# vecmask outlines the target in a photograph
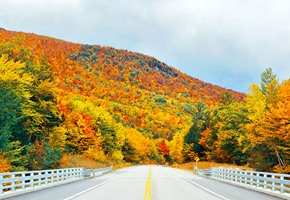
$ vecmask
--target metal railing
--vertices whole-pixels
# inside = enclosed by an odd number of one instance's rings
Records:
[[[110,171],[114,168],[112,166],[107,168],[93,169],[82,169],[84,170],[83,173],[83,174],[85,178],[91,177],[95,177],[101,175]]]
[[[209,176],[215,179],[222,180],[228,182],[230,182],[242,185],[252,187],[263,190],[268,191],[275,193],[279,193],[290,197],[290,175],[286,174],[271,173],[263,172],[251,171],[235,169],[225,168],[212,168],[210,169],[204,170],[196,169],[195,171],[200,174],[205,176]]]
[[[93,177],[103,174],[112,170],[112,166],[108,168],[103,168],[99,169],[89,170],[82,168],[70,168],[49,170],[31,171],[18,172],[4,173],[0,173],[0,199],[6,196],[11,194],[22,193],[26,193],[26,191],[40,189],[44,187],[49,187],[60,184],[63,184],[67,182],[75,181],[86,178]]]

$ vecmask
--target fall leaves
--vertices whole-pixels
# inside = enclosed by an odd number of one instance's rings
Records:
[[[69,163],[68,158],[74,155],[80,155],[97,162],[108,163],[130,162],[135,163],[178,163],[192,161],[197,155],[202,158],[215,161],[249,165],[260,170],[289,172],[290,143],[289,139],[290,119],[290,84],[288,80],[280,84],[271,70],[267,69],[262,75],[260,86],[256,84],[251,85],[245,99],[243,94],[221,88],[190,77],[151,57],[132,52],[106,47],[75,44],[37,35],[12,32],[0,30],[0,106],[1,110],[0,123],[0,170],[5,171],[29,169],[43,169],[64,166]]]
[[[229,100],[223,99],[222,104],[212,108],[206,108],[205,106],[195,105],[195,112],[193,112],[193,125],[185,137],[185,144],[191,148],[190,151],[195,152],[202,156],[214,161],[248,165],[258,170],[267,171],[274,171],[278,172],[289,173],[290,157],[290,142],[289,131],[290,115],[289,88],[290,84],[289,80],[285,80],[283,83],[279,84],[271,69],[267,69],[262,75],[261,80],[261,86],[254,84],[249,87],[249,93],[247,94],[244,102],[235,102],[229,95],[222,94],[221,97]],[[201,144],[203,149],[197,148]],[[206,120],[208,115],[210,115],[209,120]]]
[[[252,122],[246,127],[249,132],[249,136],[251,139],[251,144],[257,146],[257,152],[267,152],[267,159],[264,160],[271,160],[267,164],[271,163],[275,170],[282,172],[289,172],[290,146],[289,126],[290,120],[290,112],[289,91],[290,84],[289,80],[285,80],[282,84],[278,84],[278,83],[274,76],[271,81],[266,85],[264,84],[261,90],[257,90],[257,86],[253,85],[253,94],[246,97],[249,102],[256,101],[248,108],[252,111],[249,116]]]

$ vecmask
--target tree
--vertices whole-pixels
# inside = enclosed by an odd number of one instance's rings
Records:
[[[185,135],[184,140],[185,144],[187,144],[187,148],[190,148],[185,152],[189,153],[191,151],[192,151],[199,154],[199,156],[205,155],[204,154],[204,150],[203,146],[199,143],[199,141],[201,137],[201,133],[207,129],[209,127],[210,123],[210,113],[205,103],[204,103],[200,101],[198,103],[194,105],[191,111],[190,111],[192,115],[192,120],[193,124],[190,128],[188,133]],[[186,159],[190,159],[192,158],[188,158]]]
[[[184,138],[186,134],[187,134],[190,127],[186,127],[180,131],[176,133],[175,134],[169,144],[170,148],[169,154],[171,158],[174,162],[181,163],[184,161],[183,150],[184,152]]]
[[[288,104],[288,85],[287,81],[281,85],[279,85],[275,75],[273,74],[272,69],[268,68],[261,76],[261,86],[255,85],[251,85],[250,92],[246,97],[249,123],[245,126],[247,133],[248,142],[245,151],[247,151],[250,156],[249,161],[250,165],[254,166],[256,169],[266,171],[272,170],[275,166],[277,171],[289,171],[288,164],[289,154],[288,137],[287,120],[289,115],[287,106]]]
[[[3,145],[4,152],[8,151],[8,153],[3,154],[6,156],[13,166],[12,170],[23,169],[26,167],[33,168],[33,166],[29,166],[27,159],[28,150],[33,143],[37,140],[54,143],[54,138],[51,137],[55,127],[59,125],[60,119],[58,115],[58,109],[53,89],[49,66],[41,62],[35,62],[34,57],[32,56],[21,48],[22,56],[13,58],[16,60],[21,60],[21,62],[12,60],[15,53],[15,49],[4,49],[7,47],[1,45],[1,50],[4,51],[10,52],[10,56],[3,54],[0,58],[0,93],[4,94],[0,97],[0,101],[4,101],[3,108],[2,122],[4,130],[0,140],[6,140],[5,145]],[[58,151],[58,147],[54,144],[54,150]]]
[[[270,153],[269,149],[267,148],[266,144],[258,142],[261,138],[260,134],[259,129],[261,125],[261,121],[265,116],[266,111],[267,107],[267,98],[260,88],[257,84],[252,84],[249,89],[249,91],[245,98],[246,102],[246,106],[248,113],[248,118],[249,122],[245,125],[246,133],[246,137],[247,139],[245,143],[246,144],[244,150],[249,156],[248,163],[249,161],[250,166],[254,167],[258,170],[262,170],[264,171],[269,169],[269,166],[273,165],[274,157]]]
[[[59,165],[61,157],[62,159],[62,154],[58,148],[52,148],[49,143],[36,140],[35,143],[31,144],[29,148],[29,163],[30,169],[35,170],[50,169],[57,168]]]
[[[260,121],[264,118],[266,110],[267,104],[267,99],[265,95],[260,89],[258,85],[257,84],[253,84],[249,87],[249,91],[245,98],[246,102],[246,106],[248,113],[248,118],[249,122],[245,125],[245,127],[247,131],[247,137],[249,141],[247,149],[251,149],[256,145],[258,140],[259,140],[259,132],[258,130],[260,126]]]
[[[28,138],[26,134],[26,130],[23,126],[23,120],[26,116],[25,111],[25,105],[29,100],[30,95],[27,90],[27,86],[31,84],[31,78],[23,71],[24,65],[18,62],[8,61],[8,55],[4,55],[0,57],[0,113],[1,111],[0,120],[0,154],[5,157],[7,162],[12,166],[11,171],[19,170],[23,170],[27,165],[27,158],[25,155],[25,150],[24,145],[28,145]]]
[[[233,96],[229,91],[224,91],[226,92],[222,92],[220,96],[220,101],[222,105],[228,105],[234,102],[235,102],[235,100]]]
[[[247,122],[247,114],[246,109],[243,103],[234,103],[227,105],[223,105],[217,108],[217,111],[213,118],[213,125],[212,129],[211,134],[215,133],[215,139],[211,146],[209,146],[209,150],[207,153],[210,159],[220,162],[224,162],[238,164],[245,164],[247,161],[247,155],[243,151],[244,142],[245,136],[245,131],[244,127]]]
[[[275,163],[273,164],[278,172],[289,173],[290,171],[290,134],[289,136],[290,129],[290,118],[289,120],[290,112],[290,82],[286,80],[283,84],[279,85],[277,92],[277,99],[275,104],[271,104],[265,115],[265,117],[260,121],[261,125],[259,128],[260,137],[259,138],[258,143],[267,145],[270,151],[270,154],[276,157]]]
[[[266,96],[267,100],[266,101],[267,105],[272,104],[270,103],[275,103],[276,99],[277,92],[278,88],[278,81],[276,78],[276,74],[273,74],[273,72],[271,68],[267,68],[266,71],[261,74],[261,89],[262,93]]]
[[[0,173],[8,172],[10,171],[12,167],[7,158],[5,157],[3,152],[1,152],[0,155]]]

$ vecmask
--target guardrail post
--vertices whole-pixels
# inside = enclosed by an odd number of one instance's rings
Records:
[[[46,186],[48,184],[48,180],[47,171],[44,172],[45,179],[44,182]]]
[[[58,170],[55,170],[53,171],[54,183],[58,181]]]
[[[244,176],[245,172],[243,171],[241,171],[240,176],[241,176],[240,179],[240,183],[243,184],[244,180]]]
[[[11,180],[12,178],[11,185],[11,190],[14,191],[15,191],[15,174],[12,174]]]
[[[234,172],[233,175],[233,181],[236,182],[237,182],[238,178],[238,174],[237,170],[232,171]]]
[[[60,170],[56,170],[56,182],[59,182],[60,176]]]
[[[21,177],[22,179],[21,183],[22,183],[21,189],[25,189],[25,173],[21,173]]]
[[[3,175],[0,175],[0,194],[3,194],[4,193],[3,188],[3,179],[4,181]]]
[[[70,172],[70,169],[65,169],[64,172],[65,173],[64,180],[69,180],[70,173],[69,175]]]
[[[275,180],[272,180],[272,184],[270,185],[272,185],[271,190],[274,191],[275,191]],[[273,173],[271,176],[272,179],[275,179],[275,175]]]
[[[235,170],[233,170],[233,175],[232,173],[233,177],[233,181],[236,182],[237,182],[238,178],[238,172],[235,168]]]
[[[260,187],[260,179],[257,179],[257,187]],[[261,178],[260,177],[260,173],[258,172],[257,172],[257,177]]]
[[[266,177],[267,179],[267,174],[263,174],[264,179],[263,184],[264,184],[263,187],[265,189],[267,189],[267,181]]]
[[[223,175],[223,179],[225,179],[226,181],[227,177],[226,169],[222,169]]]
[[[59,171],[59,176],[58,181],[60,181],[58,182],[63,181],[64,174],[65,172],[64,171],[66,170],[62,169],[60,170]]]
[[[36,177],[37,175],[37,185],[40,186],[41,186],[41,172],[37,172]]]
[[[228,178],[228,176],[227,169],[223,169],[224,175],[224,179],[227,180]]]
[[[57,182],[58,182],[62,181],[62,177],[63,169],[59,169],[58,171],[57,169]]]
[[[284,193],[284,185],[283,180],[284,182],[284,176],[280,176],[280,181],[281,179],[280,183],[281,181],[280,186],[280,192],[283,193]]]
[[[253,183],[253,172],[251,170],[250,175],[250,184],[252,187]]]
[[[46,173],[48,174],[46,176],[47,180],[48,185],[51,181],[51,171],[47,171]]]

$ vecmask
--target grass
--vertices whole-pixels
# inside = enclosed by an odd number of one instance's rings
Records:
[[[243,170],[253,170],[253,169],[246,166],[239,166],[231,164],[224,163],[220,163],[204,161],[199,161],[201,162],[197,162],[197,167],[200,169],[207,169],[215,167],[235,168],[237,168]],[[196,162],[188,162],[190,163],[179,164],[175,164],[171,165],[171,167],[178,168],[186,170],[193,171],[196,164]]]
[[[114,165],[114,169],[118,169],[130,166],[132,166],[132,163],[118,162],[111,161],[107,161],[104,163],[95,161],[82,155],[65,155],[62,160],[61,163],[61,167],[64,168],[82,167],[87,169],[91,169],[104,168]],[[244,166],[239,166],[231,164],[203,161],[199,161],[196,166],[200,169],[207,169],[215,167],[236,168],[247,170],[252,170],[251,168]],[[193,171],[196,164],[196,162],[188,162],[190,163],[179,164],[175,164],[171,165],[171,167],[178,168],[190,171]]]
[[[108,160],[105,162],[98,162],[94,160],[83,155],[64,155],[61,161],[61,164],[60,168],[72,168],[77,167],[77,168],[81,167],[87,169],[93,169],[104,168],[112,166],[115,168],[113,169],[118,169],[130,166],[132,166],[132,164],[131,163],[119,162],[115,162],[112,160]]]
[[[110,163],[105,163],[97,162],[93,160],[82,155],[64,155],[61,161],[61,168],[67,168],[82,167],[88,169],[93,169],[109,167],[110,165]]]

